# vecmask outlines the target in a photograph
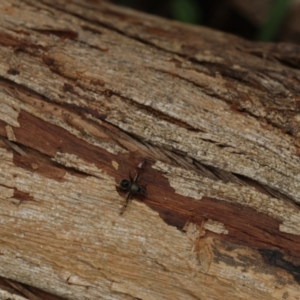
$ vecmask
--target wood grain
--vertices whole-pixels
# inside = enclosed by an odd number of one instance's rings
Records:
[[[11,0],[0,4],[0,242],[0,276],[14,280],[20,294],[22,284],[68,299],[298,299],[300,292],[300,235],[299,82],[300,77],[298,57],[299,47],[294,45],[256,43],[205,28],[182,24],[143,14],[104,2]],[[147,187],[148,197],[135,196],[122,216],[118,213],[125,202],[125,195],[116,189],[116,184],[123,178],[133,175],[138,164],[144,157],[148,160],[139,182]],[[28,292],[26,297],[34,297]]]

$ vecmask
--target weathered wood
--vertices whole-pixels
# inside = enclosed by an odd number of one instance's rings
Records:
[[[82,1],[27,1],[11,0],[0,3],[0,171],[0,243],[0,276],[20,282],[69,299],[177,299],[298,299],[300,292],[300,222],[299,97],[299,46],[254,43],[226,34],[204,28],[181,24],[116,7],[104,2],[97,5]],[[144,157],[148,161],[139,183],[147,185],[148,197],[134,197],[123,216],[118,215],[126,196],[115,188],[119,180],[128,177]]]

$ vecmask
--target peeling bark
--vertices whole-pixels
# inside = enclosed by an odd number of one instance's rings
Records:
[[[97,5],[84,1],[27,1],[11,0],[0,4],[0,203],[1,207],[0,230],[0,276],[19,282],[10,285],[19,287],[17,297],[53,299],[51,295],[38,296],[38,292],[21,292],[23,284],[68,299],[298,299],[300,292],[300,225],[299,92],[299,47],[295,45],[257,43],[208,29],[165,20],[101,2]],[[133,175],[137,166],[144,158],[148,161],[138,182],[147,186],[147,198],[135,194],[123,215],[118,215],[126,196],[115,187],[119,181]],[[4,288],[0,295],[8,295]]]

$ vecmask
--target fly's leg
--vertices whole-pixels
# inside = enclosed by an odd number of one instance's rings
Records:
[[[120,215],[122,215],[125,211],[131,199],[132,194],[130,193],[132,192],[128,192],[126,197],[126,201],[122,208],[121,207]]]
[[[146,163],[146,159],[143,159],[139,164],[136,169],[136,175],[133,181],[136,182],[137,182],[139,178],[141,173],[142,173],[143,169],[143,167],[144,167]]]

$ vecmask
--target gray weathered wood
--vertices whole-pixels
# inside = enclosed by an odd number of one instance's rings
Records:
[[[0,2],[0,215],[0,276],[33,286],[68,299],[205,299],[296,299],[299,295],[300,236],[299,84],[298,46],[253,43],[227,34],[203,28],[178,23],[143,14],[102,2],[97,5],[84,1],[28,1],[11,0]],[[134,197],[123,215],[118,215],[126,197],[115,188],[119,180],[134,174],[135,168],[144,157],[148,161],[139,182],[147,186],[148,197]]]

